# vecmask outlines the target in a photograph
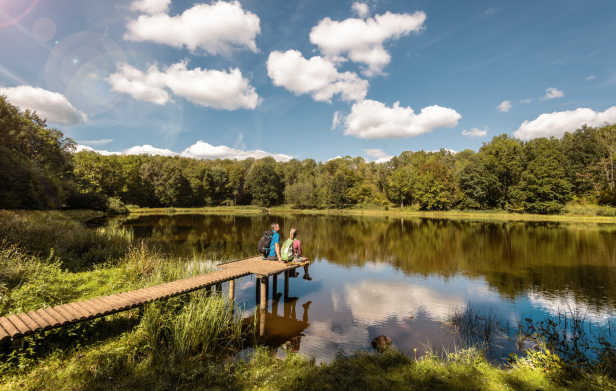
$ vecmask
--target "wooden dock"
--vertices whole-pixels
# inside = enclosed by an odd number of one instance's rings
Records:
[[[285,294],[288,294],[288,272],[311,262],[291,264],[263,260],[258,256],[222,263],[217,265],[221,270],[164,284],[127,292],[66,304],[41,309],[0,318],[0,342],[12,340],[14,346],[23,343],[23,337],[34,333],[81,322],[136,308],[157,300],[165,299],[201,289],[215,288],[221,291],[223,282],[230,281],[229,295],[232,300],[234,296],[235,279],[253,274],[257,275],[263,288],[261,292],[261,308],[265,307],[267,303],[267,282],[269,276],[274,276],[274,285],[277,281],[277,274],[285,273]]]

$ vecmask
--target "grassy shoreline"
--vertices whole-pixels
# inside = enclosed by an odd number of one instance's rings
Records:
[[[0,390],[120,390],[163,389],[186,390],[216,389],[235,390],[331,390],[350,389],[381,390],[419,389],[436,390],[503,390],[561,390],[616,389],[613,374],[586,372],[555,359],[548,353],[516,361],[507,369],[488,362],[480,351],[470,348],[447,354],[429,351],[415,359],[395,349],[389,349],[381,353],[368,349],[347,356],[340,354],[330,363],[317,365],[313,359],[289,352],[284,360],[276,358],[272,350],[256,346],[247,359],[236,359],[232,356],[246,346],[242,340],[251,340],[249,332],[240,328],[242,311],[223,299],[194,292],[189,294],[149,305],[142,318],[133,310],[26,337],[26,351],[12,353],[6,345],[0,348]],[[196,271],[185,266],[191,260],[174,258],[156,251],[126,232],[95,229],[85,230],[80,221],[86,212],[69,217],[59,212],[20,212],[0,211],[4,229],[0,234],[0,316],[91,297],[116,293],[184,278]],[[95,254],[83,243],[100,242],[100,247]],[[62,268],[61,264],[71,264],[75,269]],[[113,246],[113,251],[104,251],[106,246]]]
[[[559,215],[549,215],[527,214],[495,212],[443,211],[420,211],[409,208],[402,209],[394,208],[388,210],[382,209],[294,209],[287,206],[280,206],[269,209],[270,214],[302,214],[325,215],[378,216],[393,216],[440,219],[487,220],[510,221],[535,221],[570,222],[616,223],[616,217],[591,215],[589,214],[583,215],[571,213]],[[222,207],[204,208],[168,208],[134,209],[129,212],[137,215],[180,214],[234,214],[238,215],[247,214],[265,214],[269,211],[265,208],[249,207]]]

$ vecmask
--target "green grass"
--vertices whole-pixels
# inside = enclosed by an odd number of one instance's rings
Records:
[[[207,296],[203,290],[148,305],[140,318],[136,309],[26,337],[24,351],[10,351],[8,345],[0,346],[0,390],[140,390],[144,389],[297,390],[359,389],[364,390],[470,390],[561,390],[616,389],[614,379],[599,372],[575,371],[548,351],[543,350],[518,359],[507,369],[488,363],[481,351],[472,348],[448,354],[428,351],[416,359],[393,349],[384,352],[360,351],[349,356],[339,355],[331,363],[317,365],[313,359],[289,352],[284,360],[277,359],[271,350],[256,347],[252,356],[245,360],[233,358],[238,351],[253,344],[252,325],[243,325],[243,310],[221,297]],[[0,316],[95,296],[106,295],[171,281],[207,271],[188,268],[186,264],[191,260],[172,257],[159,251],[123,232],[84,229],[79,222],[56,212],[0,212],[0,216],[6,224],[0,231],[5,239],[0,246]],[[80,250],[86,240],[107,245],[115,249],[104,261],[90,265],[90,252]],[[77,272],[65,267],[65,256],[81,268]],[[15,239],[25,236],[29,241]],[[57,244],[62,251],[54,250]]]
[[[344,209],[296,209],[289,205],[276,206],[270,209],[270,214],[304,214],[325,215],[329,214],[336,215],[382,215],[450,219],[455,219],[525,221],[551,221],[574,222],[599,222],[612,223],[616,222],[616,208],[593,205],[584,205],[570,204],[565,209],[564,214],[556,215],[546,215],[519,213],[511,213],[501,210],[460,210],[438,211],[421,211],[417,205],[406,206],[402,208],[398,207],[389,207],[373,205],[356,205],[352,208]],[[130,213],[139,215],[156,214],[197,214],[201,213],[236,214],[262,214],[267,213],[267,209],[253,206],[222,206],[218,207],[192,208],[151,208],[131,209]]]

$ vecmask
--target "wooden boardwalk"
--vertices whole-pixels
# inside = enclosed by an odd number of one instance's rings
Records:
[[[224,263],[217,265],[221,270],[164,284],[127,292],[41,309],[0,318],[0,342],[19,339],[30,334],[97,318],[135,308],[157,300],[165,299],[230,281],[230,298],[234,296],[234,280],[240,277],[255,274],[263,280],[272,275],[276,276],[283,272],[288,276],[287,272],[310,263],[289,264],[273,261],[265,261],[259,256]]]

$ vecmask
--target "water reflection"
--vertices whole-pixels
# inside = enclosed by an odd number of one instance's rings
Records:
[[[616,271],[616,225],[531,222],[507,222],[461,221],[415,218],[310,215],[270,216],[169,215],[165,216],[135,216],[102,221],[103,224],[132,227],[137,237],[149,237],[164,250],[198,260],[252,255],[261,234],[273,220],[281,224],[281,241],[286,238],[291,227],[300,229],[304,255],[314,261],[311,269],[313,281],[291,279],[290,295],[299,298],[293,302],[271,303],[265,318],[264,335],[271,346],[279,348],[286,346],[317,357],[317,361],[329,361],[340,348],[348,352],[369,346],[371,339],[380,334],[388,335],[402,349],[411,352],[429,340],[435,345],[451,347],[451,340],[440,332],[441,320],[454,308],[462,308],[469,303],[475,307],[498,308],[500,315],[513,320],[521,315],[553,316],[565,308],[577,308],[589,314],[588,318],[600,322],[612,318],[616,307]],[[254,278],[246,277],[236,285],[236,297],[244,302],[249,310],[259,301]],[[269,292],[270,300],[278,292]]]

